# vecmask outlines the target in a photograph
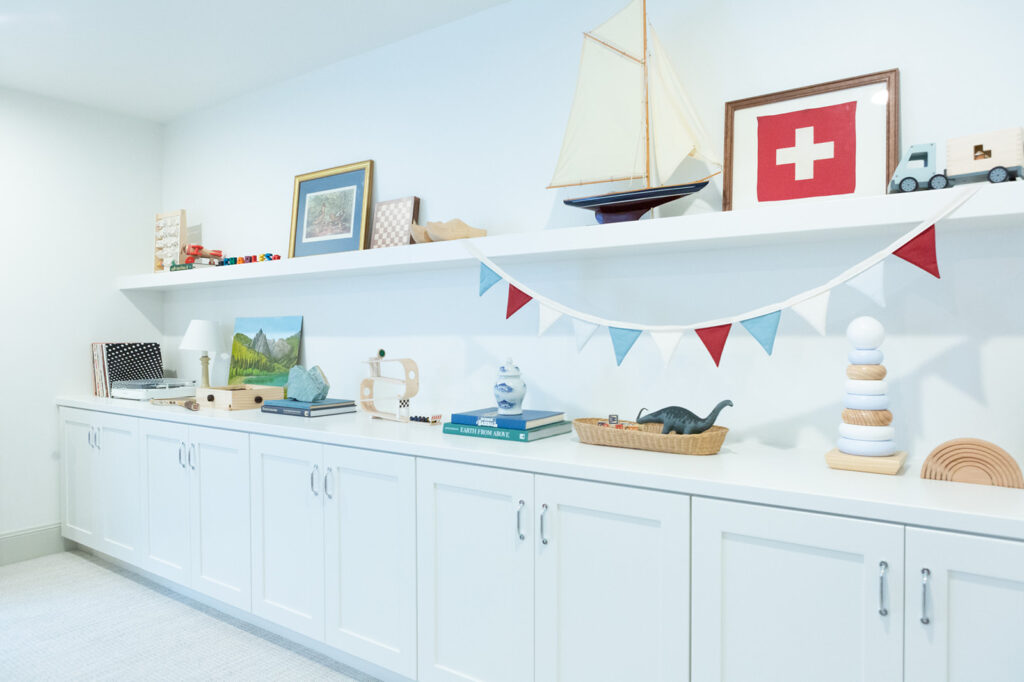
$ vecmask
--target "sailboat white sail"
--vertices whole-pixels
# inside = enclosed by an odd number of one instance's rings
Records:
[[[663,180],[669,178],[687,156],[699,155],[708,161],[705,133],[660,42],[646,21],[646,0],[632,0],[624,9],[599,27],[584,34],[583,49],[575,96],[560,154],[550,188],[614,181],[642,179],[649,188],[654,175]]]

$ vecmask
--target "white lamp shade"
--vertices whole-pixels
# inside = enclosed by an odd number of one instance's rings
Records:
[[[220,351],[221,346],[218,322],[206,320],[192,320],[189,325],[179,346],[183,350],[196,350],[216,353]]]

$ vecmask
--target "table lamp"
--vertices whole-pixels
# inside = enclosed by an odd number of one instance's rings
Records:
[[[179,346],[180,350],[197,350],[202,351],[201,359],[202,371],[201,388],[209,388],[209,364],[210,360],[209,353],[216,353],[220,351],[220,338],[217,322],[206,320],[191,320]]]

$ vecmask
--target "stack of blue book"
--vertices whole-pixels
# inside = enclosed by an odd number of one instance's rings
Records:
[[[281,414],[295,416],[316,417],[356,412],[356,406],[354,400],[327,398],[321,401],[307,402],[292,399],[268,400],[263,403],[261,411],[265,413]]]
[[[524,410],[518,415],[499,415],[496,407],[451,414],[451,421],[443,425],[443,433],[458,435],[514,441],[526,442],[563,434],[572,430],[572,423],[564,419],[564,412],[555,411]]]

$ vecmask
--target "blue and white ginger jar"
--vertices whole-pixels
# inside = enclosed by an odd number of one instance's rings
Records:
[[[520,369],[515,365],[510,357],[499,369],[498,377],[493,387],[499,415],[518,415],[522,413],[522,405],[526,392],[527,387],[521,376]]]

